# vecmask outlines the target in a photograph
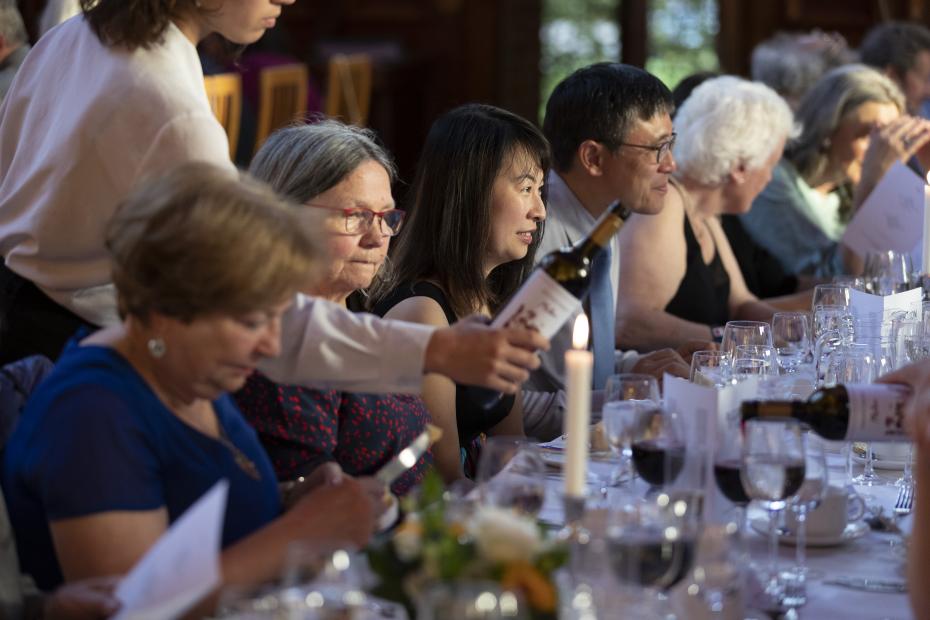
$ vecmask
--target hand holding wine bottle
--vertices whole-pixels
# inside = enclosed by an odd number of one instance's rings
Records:
[[[903,427],[919,446],[930,449],[930,360],[924,360],[888,374],[878,379],[878,383],[894,386],[903,386],[909,389],[911,395],[902,404]]]

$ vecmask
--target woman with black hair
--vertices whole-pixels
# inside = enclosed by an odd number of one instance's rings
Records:
[[[405,227],[400,233],[392,250],[393,271],[376,283],[371,299],[375,312],[383,316],[443,327],[470,313],[492,314],[516,289],[532,268],[535,251],[542,235],[545,210],[543,186],[544,175],[549,166],[549,145],[533,124],[506,111],[487,105],[470,104],[452,110],[434,123],[427,138],[417,170]],[[473,469],[475,440],[483,434],[523,435],[521,400],[507,397],[488,410],[472,400],[472,392],[441,376],[427,375],[422,394],[435,423],[446,432],[434,449],[434,461],[447,481],[463,476],[460,447],[465,450],[465,474]]]

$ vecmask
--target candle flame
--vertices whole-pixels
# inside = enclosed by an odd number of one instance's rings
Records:
[[[587,348],[589,336],[589,324],[586,315],[582,313],[576,318],[573,329],[573,336],[572,340],[574,348],[582,350]]]
[[[930,173],[929,171],[926,177],[926,181],[927,179],[928,184],[930,184]]]

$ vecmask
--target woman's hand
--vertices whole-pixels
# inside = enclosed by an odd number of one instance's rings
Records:
[[[318,539],[348,542],[360,548],[367,544],[375,527],[375,502],[371,495],[371,484],[363,484],[349,476],[343,475],[338,483],[320,486],[304,495],[295,504],[282,518],[288,519],[294,529],[294,539]]]
[[[861,176],[856,188],[856,205],[861,204],[874,188],[892,165],[897,161],[905,163],[926,146],[930,149],[930,121],[920,118],[908,116],[903,116],[881,127],[874,127],[871,133],[869,145],[863,160]]]
[[[924,360],[907,366],[877,379],[881,383],[888,383],[901,384],[910,388],[911,394],[905,405],[904,414],[905,424],[917,444],[922,448],[924,453],[930,452],[930,360]]]
[[[118,576],[80,580],[65,584],[52,593],[45,601],[44,618],[48,620],[100,620],[111,617],[118,611],[121,603],[113,596],[113,592],[119,580]]]

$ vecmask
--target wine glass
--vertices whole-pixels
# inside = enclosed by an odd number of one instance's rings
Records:
[[[763,419],[757,418],[746,421],[741,468],[741,479],[748,496],[765,503],[769,512],[769,576],[764,593],[774,601],[780,600],[782,592],[777,566],[778,524],[779,513],[785,508],[788,499],[802,487],[805,474],[805,457],[804,438],[800,425],[796,420],[775,418]]]
[[[601,492],[606,500],[607,486],[613,486],[617,481],[626,480],[630,464],[631,444],[635,433],[634,429],[641,421],[644,408],[640,401],[630,400],[616,400],[604,403],[602,414],[606,438],[612,452],[616,456],[619,463],[618,471],[610,473],[610,479],[605,482]]]
[[[829,479],[823,440],[811,431],[804,431],[805,459],[804,481],[800,489],[790,502],[791,510],[795,513],[797,522],[795,568],[787,574],[785,596],[782,601],[785,606],[798,607],[806,604],[806,586],[807,578],[806,555],[806,518],[808,513],[819,506],[828,487]]]
[[[728,354],[717,350],[701,350],[693,352],[689,379],[693,383],[710,387],[724,387],[730,379],[730,358]]]
[[[732,358],[737,346],[744,345],[753,345],[772,346],[772,340],[771,327],[768,323],[756,321],[728,321],[725,326],[723,338],[721,344],[721,350]]]
[[[732,411],[723,416],[716,437],[714,460],[714,477],[717,487],[726,499],[733,503],[737,512],[737,522],[741,533],[745,531],[746,517],[746,510],[751,500],[745,489],[741,478],[743,439],[739,413]]]
[[[684,427],[680,415],[676,412],[657,406],[643,413],[640,422],[635,429],[631,449],[632,461],[639,476],[651,486],[650,491],[654,491],[674,481],[684,469],[686,450],[685,446]]]
[[[693,577],[697,592],[688,587],[688,594],[701,596],[706,607],[715,617],[723,615],[727,599],[741,599],[744,580],[742,569],[747,560],[741,538],[742,532],[738,524],[731,522],[720,524],[711,524],[705,525],[699,537],[697,553]]]
[[[777,355],[778,365],[788,374],[794,373],[807,357],[811,349],[811,329],[808,314],[799,312],[779,312],[774,314],[772,324],[773,340]]]
[[[499,583],[479,581],[457,581],[455,582],[438,582],[428,586],[418,600],[415,617],[420,620],[443,620],[451,618],[465,618],[479,620],[516,619],[527,619],[529,615],[526,607],[517,594],[511,591],[502,589]]]
[[[686,499],[674,499],[664,493],[623,506],[610,514],[607,532],[607,541],[610,565],[616,577],[625,584],[637,585],[654,591],[657,598],[684,579],[691,570],[695,555],[697,527],[692,516],[693,512]]]
[[[634,427],[644,422],[643,414],[659,406],[660,394],[657,379],[650,375],[631,373],[623,373],[609,377],[605,385],[604,403],[602,413],[604,420],[607,439],[613,450],[619,451],[621,462],[619,475],[615,480],[626,480],[630,464]],[[601,493],[606,495],[606,487]]]
[[[735,348],[733,361],[734,369],[734,374],[756,374],[770,376],[778,374],[777,354],[774,346],[758,345],[740,345]],[[749,360],[751,363],[742,365],[745,367],[741,373],[740,362]]]
[[[880,252],[868,252],[865,259],[864,276],[871,280],[873,293],[877,295],[888,295],[908,290],[910,285],[912,268],[910,255],[891,250]]]
[[[814,291],[812,297],[812,308],[815,312],[817,307],[826,305],[835,306],[848,307],[850,302],[850,287],[846,284],[819,284],[814,287]]]
[[[542,508],[545,497],[545,463],[540,449],[537,445],[522,437],[495,436],[488,439],[482,449],[478,464],[476,478],[481,499],[484,504],[510,509],[533,517],[537,516]]]

